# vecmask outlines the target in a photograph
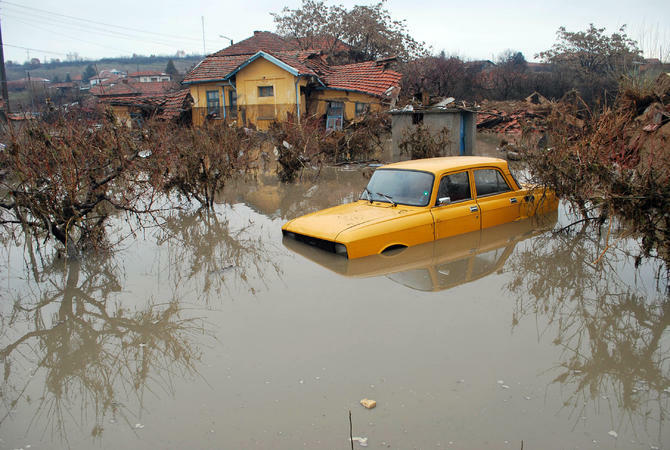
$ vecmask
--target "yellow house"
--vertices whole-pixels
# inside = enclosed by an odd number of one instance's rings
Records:
[[[395,99],[399,91],[400,74],[387,69],[387,62],[368,62],[330,67],[319,50],[298,50],[291,48],[293,44],[270,32],[255,32],[254,36],[207,57],[186,76],[182,84],[188,85],[194,102],[192,112],[193,125],[201,125],[207,120],[235,121],[242,126],[255,126],[260,129],[267,129],[270,123],[287,119],[288,113],[300,117],[308,114],[323,116],[328,127],[337,128],[342,126],[343,121],[349,120],[370,110],[378,110]]]

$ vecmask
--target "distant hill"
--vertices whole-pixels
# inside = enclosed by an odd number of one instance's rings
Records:
[[[6,64],[7,81],[17,80],[27,77],[26,72],[32,77],[46,78],[52,80],[57,76],[60,81],[64,81],[68,73],[72,77],[82,74],[88,65],[92,64],[99,71],[105,69],[116,69],[120,71],[133,72],[150,70],[155,71],[164,71],[168,61],[172,59],[177,69],[182,75],[203,59],[203,55],[191,55],[181,58],[165,56],[137,56],[129,58],[105,58],[93,61],[70,61],[42,64],[38,66],[32,66],[28,64]]]

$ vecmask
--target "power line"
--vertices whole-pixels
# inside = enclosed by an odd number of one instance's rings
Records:
[[[42,49],[38,49],[29,47],[20,46],[3,43],[3,47],[8,47],[17,48],[25,50],[35,51],[45,53],[55,54],[60,55],[67,56],[67,54],[60,52],[56,52]]]
[[[137,32],[176,39],[183,40],[199,41],[199,39],[166,34],[137,29],[95,21],[91,20],[63,14],[18,4],[17,3],[9,2],[3,0],[2,3],[8,5],[12,5],[12,6],[39,12],[75,20],[92,23],[94,24]]]
[[[39,30],[45,31],[52,34],[59,35],[72,40],[98,46],[104,48],[116,51],[119,51],[123,53],[133,53],[126,50],[122,50],[117,48],[109,47],[95,42],[89,41],[79,38],[74,37],[55,31],[45,28],[40,27],[26,21],[17,18],[13,18],[13,20],[23,23],[28,26],[32,27]]]
[[[150,40],[146,37],[128,34],[117,31],[98,28],[96,28],[86,24],[70,23],[59,19],[45,18],[32,16],[34,17],[29,17],[29,20],[44,24],[53,26],[55,22],[65,26],[74,31],[81,31],[111,37],[142,42],[170,47],[177,47],[185,44],[188,46],[194,46],[197,44],[180,42],[169,42],[154,40]],[[15,16],[5,13],[1,13],[3,17],[7,17],[16,20],[27,20],[25,17]],[[11,13],[26,14],[20,11],[11,11]]]

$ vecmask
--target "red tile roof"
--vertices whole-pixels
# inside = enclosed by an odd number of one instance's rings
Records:
[[[216,56],[216,54],[209,56],[202,61],[190,72],[186,76],[183,81],[185,83],[212,80],[220,80],[247,60],[251,55],[223,56]]]
[[[391,87],[398,86],[402,76],[400,73],[385,69],[384,65],[380,65],[373,61],[358,63],[331,67],[332,72],[324,76],[322,80],[327,87],[329,88],[361,92],[377,96],[384,97],[387,90]]]
[[[90,94],[100,97],[117,96],[148,95],[153,95],[162,94],[173,90],[176,84],[172,82],[163,82],[143,83],[127,80],[108,86],[101,86],[97,85],[90,88]]]
[[[279,60],[297,71],[301,75],[311,75],[319,77],[322,83],[330,88],[361,92],[382,97],[390,87],[399,85],[401,74],[385,69],[385,65],[373,61],[339,66],[328,66],[320,50],[296,50],[297,42],[285,39],[278,35],[270,32],[254,32],[254,36],[224,49],[205,58],[186,76],[183,82],[187,84],[223,80],[231,75],[260,51]],[[337,49],[349,49],[347,45],[338,40]],[[327,40],[321,39],[320,44],[328,44]]]
[[[219,51],[209,56],[222,56],[245,55],[255,54],[259,51],[274,52],[297,49],[297,44],[289,41],[274,33],[265,31],[254,31],[254,35]]]
[[[128,77],[137,78],[135,77],[160,76],[167,76],[167,74],[162,72],[156,71],[140,71],[128,74]]]
[[[107,104],[118,106],[138,107],[147,109],[156,114],[154,117],[165,120],[170,120],[178,118],[184,112],[190,110],[192,103],[192,99],[190,95],[190,89],[187,88],[158,95],[113,96],[101,98],[100,102]]]

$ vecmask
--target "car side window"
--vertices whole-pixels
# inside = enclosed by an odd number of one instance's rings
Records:
[[[474,176],[477,196],[484,196],[506,192],[511,190],[511,189],[502,175],[497,169],[480,169],[474,171]]]
[[[459,172],[461,173],[450,174],[442,177],[438,190],[437,204],[439,204],[439,198],[449,197],[451,202],[456,202],[471,199],[471,194],[469,182],[468,172]]]

